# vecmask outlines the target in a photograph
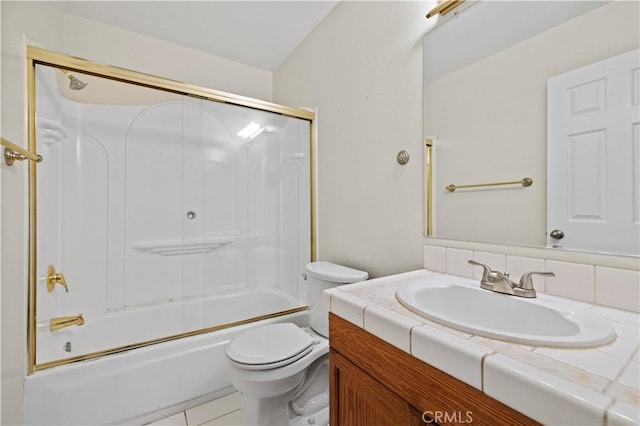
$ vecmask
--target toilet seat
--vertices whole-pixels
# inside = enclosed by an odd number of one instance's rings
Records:
[[[273,369],[291,364],[310,353],[316,340],[310,335],[292,323],[282,323],[262,326],[245,332],[231,341],[227,347],[226,351],[228,358],[240,368],[250,370],[262,370]]]

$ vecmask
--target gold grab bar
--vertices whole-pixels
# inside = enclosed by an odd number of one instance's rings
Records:
[[[6,147],[4,153],[5,163],[9,166],[13,165],[16,160],[21,161],[28,159],[29,160],[37,162],[41,162],[44,158],[40,155],[32,153],[25,149],[3,138],[0,138],[1,145]]]
[[[51,318],[50,323],[50,329],[52,332],[57,330],[75,325],[80,326],[84,325],[85,321],[84,320],[82,312],[80,315],[74,316],[61,317]]]
[[[445,0],[440,2],[437,6],[431,9],[426,15],[427,19],[438,14],[442,14],[443,15],[447,13],[458,6],[466,0]]]
[[[477,187],[490,186],[509,185],[516,184],[520,184],[524,187],[528,187],[533,184],[533,180],[528,177],[523,178],[523,179],[516,181],[501,182],[491,183],[478,184],[466,185],[453,185],[453,184],[446,186],[446,190],[453,193],[456,189]]]

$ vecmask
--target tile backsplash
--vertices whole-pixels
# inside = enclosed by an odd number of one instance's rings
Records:
[[[522,274],[529,271],[546,272],[554,272],[556,276],[547,278],[533,276],[536,291],[562,297],[640,313],[640,271],[636,269],[628,269],[601,265],[597,262],[590,263],[565,261],[552,258],[557,256],[544,256],[547,252],[542,249],[530,249],[532,256],[527,256],[526,249],[519,248],[516,254],[510,254],[509,250],[499,251],[493,246],[491,252],[478,245],[478,249],[462,247],[449,247],[445,245],[424,245],[424,267],[433,271],[480,279],[483,268],[470,266],[467,261],[471,259],[486,264],[493,269],[511,273],[511,279],[517,282]],[[635,267],[634,260],[625,262]],[[587,256],[586,259],[597,259],[597,256]]]

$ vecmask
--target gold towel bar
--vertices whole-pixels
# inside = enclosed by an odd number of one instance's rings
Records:
[[[426,232],[426,236],[431,236],[433,232],[433,194],[432,185],[433,177],[432,173],[433,165],[433,138],[425,138],[425,164],[426,168],[425,175],[425,189],[426,211],[425,226]]]
[[[21,161],[26,159],[37,162],[40,162],[44,159],[40,155],[32,153],[25,149],[3,138],[0,138],[1,145],[6,147],[4,153],[5,163],[10,166],[13,165],[16,160]]]
[[[533,180],[528,177],[523,178],[523,179],[516,181],[501,182],[491,183],[478,184],[468,185],[448,185],[445,189],[453,193],[456,189],[465,188],[479,187],[488,186],[509,185],[516,184],[520,184],[525,187],[529,187],[533,184]]]

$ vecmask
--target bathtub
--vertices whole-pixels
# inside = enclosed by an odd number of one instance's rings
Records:
[[[89,311],[84,312],[85,325],[79,327],[74,326],[51,332],[49,326],[49,319],[45,316],[44,320],[37,324],[37,363],[45,365],[49,362],[83,355],[161,338],[177,335],[194,330],[198,330],[289,310],[301,306],[298,300],[280,289],[272,288],[263,289],[247,289],[217,293],[206,297],[188,298],[117,310],[95,312]]]
[[[24,424],[46,425],[144,424],[190,408],[234,392],[226,366],[225,349],[228,342],[244,330],[263,324],[291,322],[304,327],[308,324],[308,313],[303,311],[207,333],[178,339],[96,359],[64,365],[36,372],[25,379]]]

